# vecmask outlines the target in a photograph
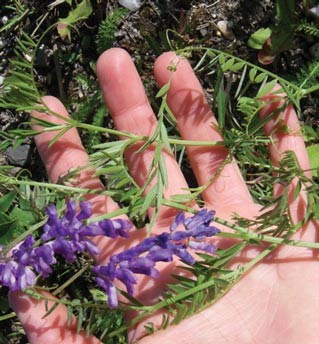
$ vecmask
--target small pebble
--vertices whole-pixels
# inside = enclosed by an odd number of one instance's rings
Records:
[[[28,62],[31,62],[32,61],[32,57],[29,55],[25,53],[23,54],[25,58]]]
[[[9,164],[16,166],[24,167],[25,166],[29,163],[31,156],[31,149],[30,145],[26,144],[15,147],[17,148],[9,147],[6,151],[6,158]]]
[[[131,11],[133,11],[138,10],[141,5],[142,1],[140,0],[119,0],[119,4],[128,9]]]
[[[2,86],[4,79],[4,77],[2,76],[0,76],[0,86]]]
[[[1,19],[1,20],[3,24],[3,25],[7,24],[8,20],[9,20],[7,16],[3,16]]]
[[[230,22],[224,20],[217,22],[217,27],[218,29],[226,39],[232,40],[236,37],[235,36],[231,28],[231,26]]]

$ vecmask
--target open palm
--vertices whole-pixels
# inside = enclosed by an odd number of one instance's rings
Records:
[[[180,324],[141,339],[145,335],[142,323],[129,333],[129,342],[139,339],[139,343],[268,343],[318,343],[319,322],[315,320],[319,309],[319,299],[316,288],[319,282],[319,268],[315,252],[309,249],[285,246],[279,248],[250,271],[221,299],[208,309],[185,320]],[[149,104],[142,84],[132,61],[127,53],[120,49],[111,49],[103,54],[98,61],[97,70],[104,98],[112,115],[117,129],[149,137],[156,127],[156,118]],[[184,140],[221,141],[222,137],[215,126],[216,121],[209,108],[200,85],[187,61],[180,60],[173,75],[167,68],[177,57],[172,53],[165,53],[157,60],[155,66],[155,76],[160,86],[171,80],[167,101],[177,120],[179,132]],[[12,306],[19,316],[31,343],[99,343],[95,337],[85,337],[85,333],[76,334],[76,321],[67,325],[67,312],[62,304],[47,317],[42,319],[45,309],[44,302],[33,300],[20,292],[9,296]],[[236,164],[232,162],[224,166],[220,174],[204,192],[203,196],[208,208],[214,209],[221,218],[230,219],[234,212],[249,219],[259,215],[261,207],[254,203]],[[56,133],[41,134],[36,139],[37,146],[44,162],[51,180],[56,181],[72,168],[85,165],[88,159],[76,130],[72,129],[60,138],[58,142],[49,148],[48,144]],[[282,115],[289,130],[283,133],[279,130],[273,131],[275,122],[269,122],[264,130],[269,134],[273,132],[274,145],[270,147],[270,160],[277,166],[283,153],[288,150],[294,151],[303,170],[310,169],[296,114],[289,106]],[[227,150],[222,146],[211,147],[188,147],[188,156],[199,185],[206,183],[227,157]],[[136,295],[143,303],[152,303],[158,300],[170,275],[175,268],[173,263],[163,269],[160,279],[141,278]],[[125,158],[134,179],[141,186],[145,183],[148,170],[154,154],[154,147],[137,154],[138,144],[127,150]],[[164,151],[170,186],[164,191],[167,198],[174,194],[187,193],[187,184],[173,156]],[[109,239],[99,240],[98,244],[103,252],[99,262],[107,261],[107,257],[127,245],[133,245],[146,235],[144,231],[135,232],[130,241],[113,243]],[[90,196],[96,213],[104,213],[114,210],[118,207],[111,199],[100,196]],[[300,196],[290,203],[290,211],[295,222],[303,218],[306,205],[306,195],[302,191]],[[159,233],[171,223],[174,213],[171,209],[162,207],[154,231]],[[101,182],[85,169],[78,178],[77,185],[94,188],[102,188]],[[315,241],[317,224],[310,223],[295,234],[296,238],[309,241]],[[44,101],[51,110],[67,117],[67,112],[61,103],[53,97],[45,97]],[[245,250],[245,256],[239,256],[236,265],[256,256],[257,248]],[[280,104],[273,102],[261,111],[261,116],[265,116]],[[274,194],[280,195],[280,186],[274,185]],[[39,113],[32,115],[48,119],[48,115]],[[51,122],[62,122],[54,116],[50,116]]]

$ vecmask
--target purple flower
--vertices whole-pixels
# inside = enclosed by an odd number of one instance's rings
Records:
[[[34,247],[35,241],[34,237],[29,234],[17,249],[13,250],[11,260],[9,259],[5,262],[0,263],[0,284],[1,284],[7,287],[12,291],[22,290],[35,284],[36,275],[33,270],[34,269],[44,277],[48,277],[52,270],[50,265],[57,263],[54,257],[52,247],[45,245],[38,247]]]
[[[0,263],[0,281],[2,285],[8,287],[11,291],[15,291],[22,290],[26,288],[34,285],[36,277],[34,273],[30,267],[19,264],[15,260],[11,260],[6,263]]]
[[[127,232],[133,226],[127,221],[126,221],[119,219],[111,220],[107,219],[100,222],[99,222],[98,226],[101,230],[100,235],[105,235],[112,238],[119,236],[126,238],[129,236]]]
[[[52,273],[52,269],[51,266],[55,264],[56,260],[52,246],[48,244],[44,244],[44,245],[35,248],[33,252],[32,262],[32,266],[34,267],[36,271],[42,275],[42,277],[46,278]]]
[[[178,214],[169,229],[171,232],[165,232],[155,236],[146,238],[139,244],[111,257],[108,265],[94,267],[93,270],[97,275],[96,279],[99,286],[104,289],[108,296],[108,305],[112,308],[117,307],[118,303],[117,295],[114,292],[116,279],[120,281],[124,284],[129,295],[133,295],[134,291],[134,287],[137,282],[134,274],[140,274],[152,277],[157,277],[159,273],[155,266],[158,261],[168,262],[172,261],[174,255],[178,257],[187,264],[192,265],[197,261],[195,259],[187,249],[191,248],[208,252],[213,253],[216,249],[214,245],[203,241],[204,238],[210,237],[219,232],[219,229],[210,225],[215,213],[204,209],[193,216],[188,218],[182,213]],[[184,225],[184,231],[177,231],[177,228]]]
[[[66,204],[66,210],[63,216],[59,217],[56,207],[52,204],[47,207],[46,212],[48,216],[47,222],[43,228],[43,233],[38,243],[33,236],[29,235],[24,240],[12,253],[11,259],[8,257],[5,262],[0,262],[0,284],[7,287],[11,290],[21,290],[34,285],[36,277],[34,270],[43,277],[46,278],[52,273],[52,266],[57,262],[55,255],[58,254],[68,261],[74,261],[80,252],[88,252],[91,256],[99,254],[99,248],[87,237],[99,235],[104,235],[112,237],[120,236],[124,237],[128,237],[128,230],[132,227],[131,222],[119,219],[113,220],[106,220],[88,225],[84,222],[92,215],[92,204],[87,202],[80,202],[80,212],[77,214],[75,202],[69,201]],[[114,289],[110,283],[108,287],[104,282],[104,287],[108,289],[108,293],[114,293]]]
[[[20,266],[29,266],[34,267],[36,271],[44,277],[48,277],[52,270],[50,266],[56,263],[56,260],[54,256],[54,252],[52,246],[47,244],[38,247],[34,247],[35,241],[34,237],[28,235],[18,248],[13,251],[12,256],[19,265]]]
[[[48,221],[44,228],[44,233],[41,237],[42,241],[52,240],[52,245],[54,252],[59,254],[68,261],[74,261],[78,252],[87,252],[92,256],[96,255],[100,253],[99,248],[87,237],[93,237],[98,235],[102,235],[114,238],[118,236],[128,237],[128,231],[133,225],[128,221],[118,219],[112,220],[108,219],[92,224],[87,225],[84,221],[92,215],[92,205],[88,202],[80,202],[80,211],[78,215],[76,215],[76,206],[75,202],[69,201],[66,204],[66,213],[59,220],[55,206],[51,205],[47,208]]]
[[[14,257],[16,261],[23,265],[28,265],[31,259],[32,259],[33,246],[35,242],[34,236],[28,235],[25,239],[19,246],[17,249],[13,250],[12,256]]]

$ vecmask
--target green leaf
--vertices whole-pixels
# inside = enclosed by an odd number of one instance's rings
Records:
[[[298,180],[298,181],[295,188],[293,192],[293,201],[295,201],[299,195],[302,187],[302,184],[300,180]]]
[[[311,126],[307,125],[303,125],[302,127],[302,131],[305,142],[309,142],[315,140],[319,138],[319,133]]]
[[[19,225],[24,226],[28,226],[33,224],[37,222],[38,219],[35,213],[32,209],[28,210],[23,210],[19,208],[14,208],[10,214],[11,217],[16,220]]]
[[[259,98],[261,98],[271,91],[277,83],[278,81],[279,80],[275,79],[270,82],[264,85],[259,91],[256,97]]]
[[[313,169],[312,172],[313,176],[319,177],[319,144],[313,144],[315,145],[308,146],[307,149],[308,154],[310,161],[311,168]]]
[[[218,107],[218,119],[219,127],[222,131],[224,129],[225,125],[226,110],[227,100],[227,93],[222,89],[220,89],[218,93],[217,99]]]
[[[164,84],[164,86],[160,89],[156,95],[156,98],[160,98],[166,95],[170,87],[170,80],[168,83]]]
[[[88,18],[91,14],[93,10],[91,4],[89,0],[84,0],[78,4],[76,8],[70,11],[68,16],[65,18],[61,18],[58,22],[57,26],[58,32],[62,39],[66,37],[70,37],[70,31],[68,27],[73,25],[77,22],[84,19]]]
[[[227,95],[224,89],[223,74],[222,70],[219,69],[216,83],[215,88],[217,91],[217,96],[216,94],[217,102],[217,108],[218,124],[220,129],[223,130],[225,126],[226,109],[227,99]]]
[[[173,113],[168,106],[166,102],[164,105],[165,115],[166,119],[169,121],[172,126],[175,126],[177,123],[176,119]]]
[[[154,206],[153,202],[156,197],[157,193],[157,188],[155,184],[150,191],[147,194],[143,203],[142,207],[140,211],[141,214],[145,213],[149,207]]]
[[[0,212],[0,231],[9,231],[12,225],[15,224],[16,220],[16,219],[4,213]]]
[[[123,166],[110,166],[108,167],[102,168],[95,172],[97,173],[94,174],[99,175],[108,174],[112,174],[119,173],[123,171]]]
[[[249,47],[259,50],[262,49],[263,46],[266,41],[271,35],[272,32],[270,28],[261,28],[251,35],[247,43]]]
[[[269,116],[266,117],[262,119],[260,118],[258,112],[258,108],[257,110],[250,120],[247,126],[247,128],[246,130],[249,136],[250,136],[256,133],[262,128],[263,128],[266,123],[270,120]]]
[[[266,73],[260,73],[260,74],[256,76],[254,81],[257,83],[261,83],[265,78],[267,76]]]
[[[258,71],[254,68],[250,70],[249,73],[249,78],[251,82],[254,82],[255,81],[255,77],[257,72]]]
[[[77,307],[78,311],[77,318],[78,322],[77,325],[77,333],[79,333],[82,327],[82,326],[84,319],[84,312],[82,307]]]
[[[225,62],[222,66],[222,71],[224,72],[232,68],[233,64],[234,64],[235,60],[234,58],[231,58]]]
[[[244,242],[240,242],[240,243],[234,245],[227,249],[223,250],[218,250],[217,255],[218,253],[219,257],[214,264],[214,267],[217,268],[225,266],[228,262],[240,252],[246,245]]]
[[[9,192],[3,196],[2,197],[0,200],[0,212],[6,212],[12,204],[16,196],[17,192],[15,191],[11,191]]]
[[[234,63],[231,67],[230,70],[234,72],[236,72],[242,69],[245,65],[245,63],[243,62],[236,62],[238,63]]]
[[[55,143],[57,141],[69,130],[73,127],[68,125],[66,127],[61,130],[60,131],[49,143],[48,147],[51,148]]]
[[[23,228],[18,226],[16,219],[13,218],[5,214],[0,212],[0,245],[6,246],[7,245],[14,239],[18,237],[24,230]]]
[[[102,291],[98,289],[93,288],[89,290],[91,291],[90,292],[94,300],[94,301],[105,302],[107,301],[107,295]]]
[[[224,54],[220,54],[218,58],[220,66],[221,65],[223,65],[225,63],[226,59],[225,55]]]

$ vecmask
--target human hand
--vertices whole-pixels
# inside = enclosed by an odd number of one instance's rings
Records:
[[[221,299],[211,307],[179,324],[140,340],[140,343],[156,343],[162,341],[178,343],[213,343],[255,343],[315,343],[319,326],[315,320],[319,305],[315,285],[319,282],[318,265],[314,252],[304,248],[282,246],[250,271]],[[149,137],[156,126],[156,119],[148,102],[140,79],[128,54],[121,49],[111,49],[101,56],[97,65],[97,71],[104,97],[112,115],[117,129]],[[191,140],[220,141],[221,137],[217,129],[211,126],[212,121],[216,122],[205,99],[200,85],[186,60],[182,60],[173,75],[167,101],[177,120],[182,139]],[[45,309],[44,302],[33,300],[23,294],[13,294],[11,298],[11,303],[26,330],[30,343],[98,343],[98,339],[85,337],[84,333],[76,334],[75,322],[68,326],[66,309],[61,305],[46,318],[42,319]],[[251,219],[260,213],[261,207],[253,202],[236,163],[232,162],[224,167],[222,172],[204,192],[203,197],[208,208],[215,210],[220,218],[231,219],[233,212]],[[85,165],[88,159],[77,133],[72,129],[60,138],[58,142],[49,148],[48,144],[56,133],[47,133],[37,136],[36,142],[50,178],[54,182],[72,168]],[[294,150],[302,168],[308,171],[309,165],[297,118],[293,109],[289,106],[284,112],[284,120],[290,130],[286,133],[276,132],[273,137],[275,145],[270,147],[270,157],[273,164],[277,166],[284,152]],[[199,185],[204,184],[220,166],[227,156],[227,149],[220,147],[188,147],[188,155]],[[159,279],[141,278],[135,296],[147,305],[156,301],[161,295],[171,273],[177,269],[173,263],[163,269]],[[138,147],[133,146],[126,153],[126,160],[132,176],[141,187],[145,182],[147,172],[154,153],[152,148],[134,155]],[[170,182],[165,193],[166,198],[179,193],[186,193],[187,184],[174,158],[169,154],[164,152]],[[157,60],[155,66],[155,75],[160,86],[166,83],[172,75],[167,68],[175,57],[170,53],[166,53]],[[91,197],[96,214],[114,211],[118,207],[111,199],[100,196]],[[290,210],[295,222],[303,218],[306,205],[306,197],[303,191],[296,200],[290,202]],[[174,214],[169,208],[162,208],[152,233],[159,233],[168,227]],[[110,239],[102,239],[98,243],[103,253],[99,262],[106,261],[107,257],[123,247],[123,240],[111,245]],[[89,188],[102,188],[101,182],[88,171],[83,171],[78,178],[77,186]],[[298,240],[315,241],[317,223],[310,222],[294,235]],[[44,101],[51,110],[67,117],[66,110],[59,101],[51,97],[45,97]],[[144,336],[143,323],[130,333],[130,342]],[[256,255],[256,247],[245,251],[247,257],[239,257],[237,264]],[[139,241],[145,236],[145,232],[139,231],[132,235],[130,246]],[[54,122],[60,122],[56,117],[38,113],[32,115]],[[279,104],[275,102],[260,111],[263,117]],[[268,134],[273,133],[274,119],[264,128]],[[275,186],[274,193],[279,195],[281,187]]]

